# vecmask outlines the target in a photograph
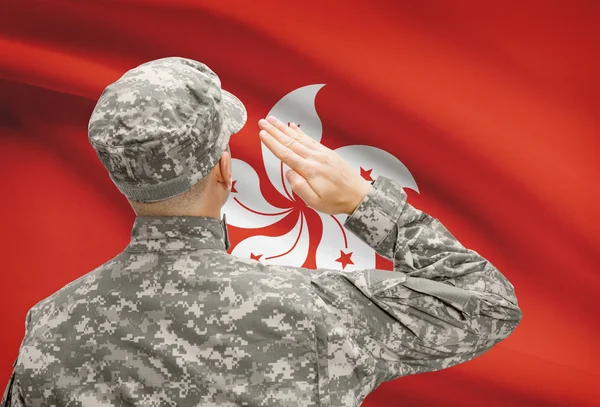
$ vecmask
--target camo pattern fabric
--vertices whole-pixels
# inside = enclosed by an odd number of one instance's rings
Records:
[[[93,110],[88,126],[88,139],[119,190],[129,198],[138,201],[153,202],[169,198],[184,192],[205,175],[215,166],[226,147],[231,135],[240,131],[247,119],[247,112],[241,101],[231,93],[221,89],[220,79],[209,67],[199,61],[178,57],[169,57],[147,62],[126,72],[121,78],[106,87]]]
[[[225,224],[213,217],[136,217],[128,246],[114,258],[33,306],[27,315],[26,332],[14,370],[11,406],[357,406],[382,382],[417,373],[435,371],[464,362],[482,354],[512,333],[522,317],[512,284],[486,259],[460,244],[440,222],[406,202],[406,193],[396,181],[378,177],[365,198],[343,225],[373,247],[381,255],[394,261],[395,271],[370,269],[347,272],[330,269],[311,269],[264,264],[254,260],[238,258],[226,253]]]

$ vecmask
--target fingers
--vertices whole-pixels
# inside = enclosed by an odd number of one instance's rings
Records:
[[[291,149],[282,144],[268,132],[262,129],[259,133],[261,140],[270,151],[279,159],[299,174],[303,174],[307,166],[306,160],[297,154]]]
[[[299,126],[294,123],[290,123],[290,128],[296,131],[301,134],[303,144],[309,148],[315,150],[320,151],[331,150],[322,144],[318,141],[308,136]]]
[[[311,148],[309,148],[313,143],[309,143],[310,138],[302,132],[299,132],[289,127],[284,123],[273,116],[270,116],[268,120],[261,119],[259,122],[259,127],[267,131],[281,143],[294,151],[301,156],[306,158],[311,152]]]
[[[320,199],[317,193],[312,189],[307,181],[300,175],[292,170],[288,170],[286,173],[286,177],[291,186],[293,191],[304,200],[305,203],[310,206],[314,206]]]

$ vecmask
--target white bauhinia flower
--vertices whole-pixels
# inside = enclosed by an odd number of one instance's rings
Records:
[[[314,255],[316,267],[337,269],[347,271],[375,267],[376,252],[354,235],[342,227],[348,215],[326,215],[308,207],[292,193],[291,187],[284,175],[289,167],[282,162],[261,142],[262,154],[268,180],[286,203],[283,208],[272,205],[261,193],[260,180],[255,170],[247,163],[238,159],[232,159],[232,170],[235,183],[230,197],[223,209],[227,216],[228,224],[239,228],[252,229],[269,227],[289,216],[295,221],[295,226],[282,234],[273,236],[257,235],[244,239],[233,248],[232,254],[238,257],[252,258],[268,264],[282,264],[303,267],[310,253]],[[414,178],[402,162],[387,152],[375,147],[363,145],[350,145],[337,148],[336,152],[367,180],[372,180],[381,175],[396,180],[402,186],[419,192]],[[265,117],[273,115],[285,122],[293,122],[299,125],[306,134],[320,142],[322,137],[322,124],[315,108],[315,96],[325,84],[315,84],[296,89],[280,99]],[[309,238],[311,227],[306,215],[308,210],[318,214],[322,224],[322,237],[313,240],[320,242],[310,247]]]

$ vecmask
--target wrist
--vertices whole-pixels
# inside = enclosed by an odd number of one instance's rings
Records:
[[[352,194],[356,197],[352,201],[345,213],[350,216],[352,215],[363,201],[370,191],[372,186],[373,182],[369,182],[365,180],[359,184],[356,190],[356,194]]]

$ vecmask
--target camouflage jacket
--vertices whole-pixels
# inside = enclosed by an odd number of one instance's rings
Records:
[[[117,256],[33,306],[26,316],[26,332],[4,398],[13,406],[356,406],[382,382],[408,375],[445,369],[479,356],[512,333],[522,317],[512,284],[488,261],[472,249],[464,248],[439,220],[408,204],[405,191],[395,181],[379,176],[368,194],[343,225],[383,256],[394,261],[395,271],[369,269],[349,272],[270,265],[229,255],[226,228],[219,219],[204,217],[136,217],[129,245]]]

